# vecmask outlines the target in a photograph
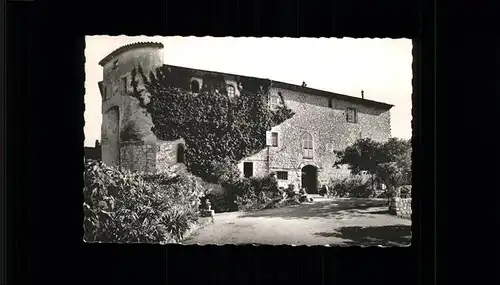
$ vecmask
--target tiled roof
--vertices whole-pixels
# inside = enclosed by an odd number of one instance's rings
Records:
[[[99,62],[99,65],[103,66],[110,60],[119,54],[124,52],[128,50],[144,47],[155,47],[162,48],[165,46],[161,43],[155,42],[138,42],[136,43],[128,44],[120,47],[109,54]]]
[[[361,104],[370,105],[385,109],[391,109],[394,105],[372,100],[337,93],[321,90],[311,88],[278,81],[271,80],[273,87],[281,88],[298,92],[315,95],[336,98],[359,103]],[[170,65],[163,65],[165,66],[180,69],[185,69],[189,70],[202,72],[207,73],[213,73],[222,75],[239,77],[254,78],[260,80],[269,80],[271,79],[258,78],[249,76],[245,76],[234,74],[219,72],[215,71],[203,70],[178,66]]]

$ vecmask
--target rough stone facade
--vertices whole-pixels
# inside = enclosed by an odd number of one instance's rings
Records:
[[[407,219],[411,219],[412,211],[412,198],[402,198],[396,197],[392,199],[390,208],[389,210],[390,214],[396,215],[398,217]]]
[[[125,46],[114,52],[100,62],[103,67],[103,80],[99,83],[102,99],[102,112],[103,116],[102,121],[101,137],[102,145],[102,159],[105,164],[112,166],[119,166],[121,151],[118,150],[123,141],[124,130],[128,129],[133,131],[134,137],[129,138],[125,141],[155,140],[154,135],[151,131],[152,121],[150,116],[139,107],[139,100],[128,95],[132,91],[131,80],[131,71],[140,64],[142,68],[147,74],[156,67],[162,66],[163,62],[163,53],[160,45],[152,43],[139,43],[134,45]]]
[[[288,173],[288,180],[279,180],[280,186],[284,187],[289,184],[294,184],[296,188],[302,187],[301,179],[302,175],[302,168],[307,165],[315,166],[318,171],[317,175],[320,184],[326,183],[331,179],[343,178],[351,174],[346,167],[333,167],[336,160],[334,150],[342,150],[360,138],[369,138],[382,142],[386,141],[391,137],[390,122],[390,109],[379,108],[339,99],[287,90],[282,88],[271,88],[271,96],[277,96],[278,92],[282,94],[285,104],[295,112],[294,116],[280,125],[275,127],[270,131],[278,133],[278,147],[271,146],[252,156],[243,160],[239,164],[239,169],[243,172],[243,163],[248,162],[254,162],[254,175],[262,175],[272,171],[284,171]],[[309,133],[312,137],[312,158],[304,158],[303,138]],[[357,123],[352,123],[346,120],[346,108],[355,108],[357,112]]]
[[[386,141],[391,137],[390,122],[390,110],[392,105],[339,94],[331,93],[279,82],[274,82],[270,91],[270,98],[275,98],[280,92],[286,105],[295,112],[295,116],[270,131],[277,134],[277,146],[269,146],[256,154],[241,161],[238,166],[243,175],[246,163],[251,163],[252,176],[262,176],[272,171],[280,172],[282,178],[286,171],[286,179],[282,179],[278,176],[280,186],[286,187],[293,183],[297,189],[302,187],[303,167],[310,165],[317,169],[316,178],[320,184],[326,183],[333,178],[341,178],[349,175],[349,170],[344,167],[339,169],[334,166],[336,158],[333,151],[343,149],[359,138],[371,138],[377,141]],[[128,95],[131,90],[130,79],[131,70],[139,64],[147,74],[155,68],[163,65],[163,45],[156,43],[139,43],[125,46],[112,53],[100,62],[103,67],[103,81],[99,83],[103,101],[102,106],[103,119],[102,128],[102,158],[105,163],[112,166],[121,166],[132,170],[163,171],[177,163],[177,149],[180,144],[185,145],[182,140],[171,142],[158,141],[151,131],[152,121],[150,115],[138,106],[138,100]],[[222,74],[227,84],[234,87],[235,96],[240,96],[239,81],[242,76],[218,73]],[[208,71],[194,70],[185,81],[189,83],[196,80],[199,86],[203,85],[203,75]],[[312,149],[308,158],[304,157],[303,139],[307,135],[312,136]],[[348,108],[354,108],[357,113],[357,122],[348,122],[346,113]],[[182,67],[167,66],[179,70],[188,70]]]
[[[146,144],[141,141],[137,141],[133,142],[124,142],[120,143],[120,166],[126,169],[139,172],[156,172],[156,165],[155,160],[156,154],[156,150],[154,145]]]

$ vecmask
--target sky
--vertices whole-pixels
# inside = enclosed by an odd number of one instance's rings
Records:
[[[102,67],[97,63],[114,50],[124,45],[140,41],[149,41],[162,42],[164,46],[164,63],[173,65],[270,79],[300,85],[305,81],[308,87],[353,96],[360,97],[363,89],[365,98],[395,105],[391,110],[391,136],[406,139],[411,138],[412,52],[412,43],[410,39],[364,39],[342,38],[251,38],[219,37],[168,37],[86,36],[85,61],[86,80],[85,85],[85,146],[94,146],[96,140],[100,140],[101,122],[101,98],[97,83],[102,80]]]

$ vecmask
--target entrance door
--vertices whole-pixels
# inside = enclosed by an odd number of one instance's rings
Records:
[[[309,165],[307,165],[302,168],[301,180],[302,180],[301,186],[305,188],[307,193],[310,194],[318,194],[317,168],[315,166]]]

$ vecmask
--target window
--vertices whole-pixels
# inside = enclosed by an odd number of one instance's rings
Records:
[[[227,92],[229,97],[234,97],[235,95],[235,87],[231,85],[228,85],[227,88]]]
[[[277,179],[280,180],[288,180],[288,172],[286,171],[278,171],[276,173],[277,175]]]
[[[329,108],[333,108],[333,99],[331,98],[329,98]]]
[[[191,85],[190,87],[192,92],[194,93],[198,93],[200,88],[199,84],[197,80],[193,80],[192,82],[191,80]]]
[[[243,171],[244,173],[244,177],[248,178],[253,176],[253,163],[251,162],[244,162],[244,167]]]
[[[279,96],[275,94],[271,94],[270,96],[270,100],[269,104],[271,109],[276,109],[278,105],[279,100]]]
[[[122,77],[121,80],[121,89],[123,93],[126,93],[127,91],[127,77],[125,76],[126,77]]]
[[[112,69],[115,70],[118,66],[118,59],[114,61],[113,64]]]
[[[276,132],[272,132],[272,145],[273,147],[277,147],[278,145],[278,133]]]
[[[302,140],[303,144],[303,157],[306,158],[313,158],[313,142],[312,135],[308,133],[307,133],[303,136]]]
[[[347,118],[347,122],[356,123],[357,123],[357,110],[353,108],[347,108],[346,116]]]
[[[180,163],[184,163],[184,146],[181,142],[181,144],[178,144],[177,149],[177,162]]]

